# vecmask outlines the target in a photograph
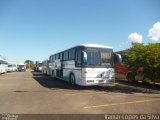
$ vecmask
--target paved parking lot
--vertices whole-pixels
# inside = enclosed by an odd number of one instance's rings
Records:
[[[73,86],[63,81],[58,79],[54,79],[48,76],[44,76],[39,73],[29,71],[24,72],[17,72],[0,75],[0,113],[26,114],[85,114],[101,114],[112,113],[116,114],[117,113],[122,114],[124,113],[133,114],[160,113],[160,95],[151,93],[144,93],[140,91],[132,90],[128,88],[125,88],[117,84],[113,86],[99,86],[87,87]]]

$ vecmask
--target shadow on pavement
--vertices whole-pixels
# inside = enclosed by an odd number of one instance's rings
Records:
[[[141,81],[133,83],[130,83],[126,80],[116,80],[117,83],[128,85],[131,85],[136,87],[140,87],[148,89],[156,90],[160,90],[160,84],[155,84],[155,85],[147,83],[144,83]]]
[[[38,83],[44,87],[48,88],[52,90],[62,89],[73,90],[92,90],[98,92],[102,91],[107,92],[113,92],[120,93],[133,94],[137,92],[141,92],[142,91],[135,90],[128,88],[117,85],[111,86],[110,85],[106,86],[81,86],[75,85],[75,86],[70,84],[70,83],[64,81],[60,79],[49,77],[51,76],[46,76],[40,73],[36,72],[32,72],[33,76],[33,77]]]

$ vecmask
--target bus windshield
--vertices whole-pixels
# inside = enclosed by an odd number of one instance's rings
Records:
[[[42,65],[42,63],[39,63],[39,67],[43,66]]]
[[[87,59],[84,63],[83,61],[83,65],[87,67],[87,66],[100,67],[113,67],[112,54],[113,50],[111,49],[105,49],[91,48],[87,48],[83,51],[86,53]]]
[[[8,67],[12,67],[12,65],[8,65]]]

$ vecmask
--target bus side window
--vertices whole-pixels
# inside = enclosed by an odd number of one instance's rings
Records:
[[[77,50],[76,53],[76,66],[81,66],[81,59],[82,61],[81,56],[81,50]]]
[[[68,60],[68,51],[65,51],[63,54],[63,60]]]
[[[74,60],[75,58],[75,49],[71,49],[70,51],[69,49],[69,60]]]
[[[60,60],[64,59],[63,58],[63,54],[61,52],[60,54]]]

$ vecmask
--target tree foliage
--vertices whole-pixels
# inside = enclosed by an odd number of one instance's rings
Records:
[[[34,62],[31,60],[26,60],[25,63],[27,69],[33,69],[35,66]]]
[[[125,52],[124,55],[124,56],[126,60],[125,59],[125,64],[130,68],[136,68],[142,66],[144,68],[144,72],[146,77],[154,82],[158,80],[160,81],[160,43],[151,43],[147,45],[146,45],[139,43],[132,43],[132,47]]]

